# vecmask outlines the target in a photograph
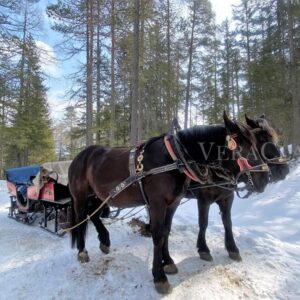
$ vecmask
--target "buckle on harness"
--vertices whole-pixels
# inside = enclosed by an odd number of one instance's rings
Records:
[[[185,171],[185,166],[183,162],[181,160],[177,159],[173,162],[175,162],[177,166],[177,170],[178,169],[180,173],[184,173]]]

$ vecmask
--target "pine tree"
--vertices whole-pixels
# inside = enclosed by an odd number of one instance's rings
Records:
[[[48,6],[47,11],[48,15],[52,18],[54,22],[53,29],[61,33],[65,38],[64,47],[67,54],[72,56],[81,54],[83,48],[85,52],[84,74],[85,80],[79,85],[78,90],[84,91],[85,107],[85,116],[86,130],[85,134],[86,138],[86,145],[90,145],[93,144],[93,107],[94,91],[93,87],[94,81],[94,52],[95,28],[97,17],[97,0],[79,0],[73,1],[65,0]],[[82,77],[82,73],[80,72],[80,76]]]
[[[43,77],[40,68],[36,46],[32,38],[28,37],[24,52],[24,62],[23,85],[24,91],[22,101],[19,102],[16,108],[16,114],[13,121],[13,125],[10,132],[12,138],[10,148],[9,158],[7,164],[11,166],[19,166],[50,161],[55,159],[54,144],[49,114],[49,110],[46,97],[46,89],[43,84]],[[22,63],[20,61],[19,69]]]
[[[184,127],[187,128],[192,122],[191,106],[198,107],[198,113],[204,117],[205,111],[205,101],[201,99],[201,89],[205,89],[200,82],[195,74],[201,72],[201,65],[207,57],[206,56],[207,52],[210,52],[214,48],[215,38],[215,33],[216,29],[215,24],[214,14],[209,0],[195,1],[189,1],[190,16],[189,21],[185,35],[187,38],[187,47],[188,51],[187,60],[186,89],[184,113],[185,114],[184,121]]]

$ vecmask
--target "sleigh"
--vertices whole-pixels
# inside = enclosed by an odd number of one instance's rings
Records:
[[[38,220],[42,228],[56,234],[60,235],[63,228],[69,226],[69,221],[71,198],[67,183],[67,172],[71,161],[59,162],[46,163],[42,165],[37,165],[15,168],[7,169],[5,172],[8,190],[10,194],[10,198],[9,217],[26,224],[33,224]]]
[[[37,165],[7,169],[5,172],[8,190],[10,194],[10,198],[9,217],[29,225],[38,221],[41,228],[58,235],[63,235],[63,229],[70,227],[71,196],[68,186],[68,171],[71,161],[62,161],[60,162],[49,162],[42,165]],[[110,210],[107,205],[102,209],[101,218],[116,218],[119,214],[121,209]],[[92,192],[87,198],[91,200],[96,197]]]

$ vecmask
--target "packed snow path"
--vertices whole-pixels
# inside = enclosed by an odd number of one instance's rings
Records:
[[[170,252],[178,267],[180,273],[168,277],[174,291],[163,299],[300,299],[300,165],[293,168],[286,180],[269,186],[263,194],[253,196],[247,199],[235,199],[233,210],[233,230],[243,261],[238,263],[230,260],[224,247],[223,228],[216,204],[211,208],[210,219],[207,234],[207,242],[214,260],[210,263],[200,260],[196,250],[198,227],[196,201],[192,200],[179,207],[174,218],[170,240]],[[128,225],[128,221],[118,222],[107,226],[110,232],[112,245],[110,254],[105,255],[100,252],[97,236],[94,227],[90,224],[88,233],[87,246],[91,261],[85,265],[77,262],[77,250],[71,249],[69,235],[61,238],[52,235],[36,226],[28,226],[17,222],[7,217],[9,202],[9,197],[5,186],[5,182],[1,182],[0,201],[0,299],[117,299],[161,299],[154,289],[151,272],[152,258],[152,240],[141,236],[138,232]]]

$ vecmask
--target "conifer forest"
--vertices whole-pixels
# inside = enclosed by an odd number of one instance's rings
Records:
[[[300,155],[296,148],[300,146],[300,0],[241,0],[233,6],[231,16],[219,23],[210,0],[39,0],[0,0],[0,172],[9,167],[22,166],[58,160],[70,160],[87,145],[96,144],[115,146],[130,145],[168,131],[174,118],[178,119],[182,128],[223,122],[222,115],[225,109],[232,118],[243,120],[245,113],[251,117],[258,117],[264,113],[279,135],[279,142],[287,155]],[[63,92],[63,97],[54,100],[48,96],[52,89],[51,82],[55,82]],[[44,66],[48,61],[64,70],[54,75],[49,75]]]

